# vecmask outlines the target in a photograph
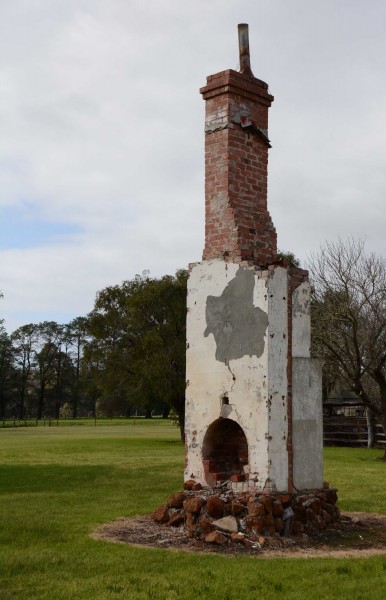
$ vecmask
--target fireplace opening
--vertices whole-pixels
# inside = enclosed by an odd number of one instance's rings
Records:
[[[216,483],[228,480],[237,481],[245,481],[247,477],[244,468],[248,463],[248,445],[247,440],[242,428],[233,420],[226,418],[220,418],[211,424],[208,428],[204,438],[202,454],[206,481],[210,485],[215,485]]]

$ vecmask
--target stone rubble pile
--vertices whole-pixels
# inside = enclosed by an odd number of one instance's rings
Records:
[[[193,480],[185,483],[185,491],[172,494],[166,503],[159,507],[152,515],[155,522],[175,527],[185,527],[188,537],[211,544],[223,545],[227,544],[264,545],[265,537],[316,535],[324,530],[334,528],[340,519],[340,512],[336,505],[337,499],[336,489],[309,490],[296,493],[281,493],[237,492],[230,489],[225,485],[203,488]]]

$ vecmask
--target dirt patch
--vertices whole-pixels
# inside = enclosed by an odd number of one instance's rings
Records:
[[[229,543],[222,546],[205,543],[201,541],[189,538],[186,531],[183,527],[173,527],[156,523],[150,515],[131,518],[123,518],[102,526],[91,535],[95,539],[128,544],[141,547],[166,548],[174,550],[195,552],[214,553],[226,555],[251,555],[268,558],[281,557],[355,557],[386,553],[386,516],[373,513],[350,512],[342,514],[342,518],[334,529],[324,531],[318,535],[312,536],[303,535],[294,537],[261,536],[255,541],[248,544],[242,543]]]

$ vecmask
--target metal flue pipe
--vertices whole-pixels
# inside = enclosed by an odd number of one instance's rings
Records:
[[[239,52],[240,64],[240,72],[246,75],[253,76],[250,63],[249,39],[249,35],[248,24],[243,23],[238,25]]]

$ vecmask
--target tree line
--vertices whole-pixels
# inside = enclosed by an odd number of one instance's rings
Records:
[[[47,321],[37,324],[27,324],[20,327],[9,336],[5,330],[4,325],[0,326],[0,418],[11,418],[22,419],[33,417],[40,419],[47,416],[58,418],[64,406],[71,406],[71,416],[78,416],[80,409],[92,410],[92,401],[85,401],[83,354],[86,341],[86,318],[80,317],[65,325],[51,321]]]
[[[187,271],[180,270],[173,276],[153,278],[146,272],[118,285],[107,287],[98,293],[93,310],[85,317],[79,317],[65,325],[51,322],[24,325],[9,335],[0,324],[0,418],[50,417],[96,415],[131,415],[139,411],[148,416],[154,411],[165,416],[171,408],[178,417],[182,438],[184,425]],[[312,302],[312,354],[323,359],[323,392],[325,398],[343,388],[361,399],[371,415],[377,417],[386,429],[386,265],[383,257],[367,253],[363,242],[355,240],[340,241],[327,244],[311,257],[309,268],[313,287]],[[279,258],[296,265],[296,260],[292,253],[279,253]]]
[[[119,285],[107,287],[97,294],[94,309],[85,317],[78,317],[66,325],[51,321],[24,325],[8,335],[2,322],[0,326],[0,419],[9,418],[23,419],[27,417],[40,419],[48,417],[108,416],[142,414],[149,416],[154,412],[167,416],[170,408],[174,409],[183,431],[185,372],[186,271],[178,271],[175,276],[165,276],[157,280],[145,273]]]

